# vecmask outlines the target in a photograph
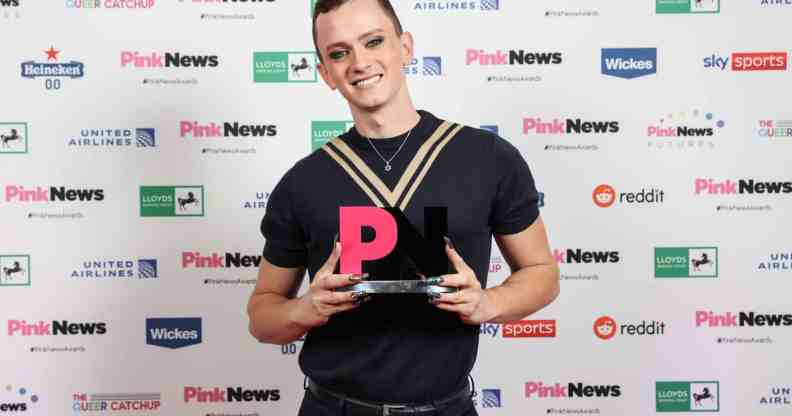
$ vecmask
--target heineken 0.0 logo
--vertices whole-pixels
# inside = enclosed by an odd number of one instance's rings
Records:
[[[718,247],[655,247],[655,278],[713,278],[718,277]]]
[[[311,150],[313,151],[319,148],[329,141],[345,133],[354,126],[354,122],[350,121],[312,121],[311,127],[312,137],[311,141],[312,145]]]
[[[254,52],[253,57],[253,78],[255,83],[274,83],[317,82],[317,58],[315,52],[304,51],[302,52]]]
[[[167,217],[190,216],[204,216],[205,198],[203,186],[140,186],[140,209],[141,217]]]
[[[676,381],[670,382],[665,381],[661,382],[656,382],[656,412],[719,412],[719,381],[698,381],[692,382]]]

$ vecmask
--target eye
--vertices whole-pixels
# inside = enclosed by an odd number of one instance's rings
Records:
[[[329,57],[333,60],[338,60],[343,58],[348,53],[346,50],[342,50],[338,49],[340,50],[334,50],[329,53]]]
[[[367,47],[375,47],[383,43],[384,42],[384,38],[382,37],[375,37],[368,41],[366,44]]]

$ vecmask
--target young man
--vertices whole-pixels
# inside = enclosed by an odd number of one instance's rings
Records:
[[[355,124],[353,129],[301,160],[283,176],[271,195],[261,229],[266,239],[258,282],[248,304],[251,334],[262,342],[286,344],[307,334],[298,362],[310,381],[299,415],[355,415],[406,414],[475,415],[468,378],[477,356],[479,323],[500,323],[524,318],[552,302],[559,292],[557,267],[551,254],[537,204],[537,194],[530,171],[516,148],[500,137],[484,131],[440,120],[428,112],[415,110],[408,92],[403,69],[413,58],[413,38],[403,30],[389,0],[319,0],[314,12],[314,40],[321,62],[319,70],[326,84],[347,99]],[[437,246],[448,258],[447,273],[440,278],[440,285],[459,289],[436,297],[399,294],[368,295],[333,290],[360,282],[368,276],[335,273],[344,248],[338,240],[340,207],[397,207],[417,230],[424,230],[424,207],[447,207],[447,238]],[[406,258],[398,264],[377,261],[363,262],[363,270],[374,280],[419,279],[428,274]],[[512,273],[500,286],[485,289],[493,235]],[[305,295],[295,297],[307,267],[311,283]],[[363,240],[371,236],[363,228]]]

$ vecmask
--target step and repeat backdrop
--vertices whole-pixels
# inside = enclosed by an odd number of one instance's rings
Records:
[[[446,119],[494,131],[516,145],[530,165],[542,194],[541,207],[554,256],[561,269],[561,295],[554,304],[521,322],[482,325],[475,376],[476,404],[481,415],[715,413],[726,416],[791,414],[792,410],[792,247],[789,211],[792,207],[791,4],[789,0],[643,0],[631,1],[518,0],[394,1],[405,26],[416,38],[416,58],[405,70],[416,105]],[[297,360],[302,342],[281,346],[257,343],[247,332],[246,302],[254,284],[264,242],[258,228],[271,191],[286,169],[352,125],[346,102],[321,82],[311,39],[310,0],[0,0],[0,373],[0,414],[295,415],[304,390]],[[494,245],[489,272],[490,286],[507,279],[508,267]]]

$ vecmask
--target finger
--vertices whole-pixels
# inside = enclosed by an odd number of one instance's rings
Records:
[[[351,303],[358,299],[362,298],[365,294],[364,292],[358,292],[328,292],[316,300],[319,302],[326,304],[335,306],[342,305],[346,303]]]
[[[464,288],[472,286],[472,282],[470,281],[470,277],[463,274],[458,273],[456,274],[449,274],[440,276],[437,282],[438,285],[448,287]]]
[[[452,246],[452,245],[447,243],[445,246],[445,250],[448,258],[453,266],[457,272],[461,272],[465,271],[470,270],[469,266],[465,262],[464,260]]]
[[[330,274],[334,272],[339,259],[340,259],[341,251],[342,250],[341,243],[337,241],[335,241],[333,250],[332,251],[327,259],[320,269],[317,272],[317,274]]]
[[[339,288],[345,287],[359,283],[368,277],[368,272],[363,274],[328,274],[322,277],[319,283],[320,287],[326,290],[333,290]]]
[[[462,291],[454,293],[447,293],[437,294],[434,298],[435,303],[458,304],[469,303],[470,299],[469,292],[467,291]]]

